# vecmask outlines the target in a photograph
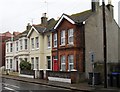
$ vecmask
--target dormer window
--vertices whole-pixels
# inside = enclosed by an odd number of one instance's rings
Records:
[[[68,44],[73,44],[73,38],[74,34],[73,36],[74,30],[73,29],[69,29],[68,32]]]
[[[65,30],[64,30],[62,31],[61,32],[61,45],[65,45]]]

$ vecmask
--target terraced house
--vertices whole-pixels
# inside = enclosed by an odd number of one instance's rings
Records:
[[[19,72],[20,70],[20,69],[19,65],[22,60],[27,61],[29,61],[29,49],[28,42],[29,42],[27,37],[27,33],[28,33],[31,27],[29,24],[28,24],[25,31],[19,34],[18,35],[11,38],[6,41],[6,69],[10,69],[10,71],[14,71]]]
[[[27,36],[29,39],[29,43],[30,49],[29,58],[32,65],[32,69],[37,71],[39,70],[43,70],[44,72],[44,78],[46,75],[46,70],[52,70],[52,59],[51,55],[52,41],[52,31],[51,33],[54,23],[55,25],[55,20],[53,19],[47,20],[46,14],[45,12],[41,18],[41,24],[36,25],[32,25],[32,27],[29,32]],[[34,73],[37,73],[36,75],[37,78],[39,75],[37,75],[38,73],[36,72]]]

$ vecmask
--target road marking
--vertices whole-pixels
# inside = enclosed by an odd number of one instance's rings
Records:
[[[11,86],[17,88],[21,88],[18,86],[5,83],[1,83],[4,84],[6,86]]]
[[[14,89],[8,87],[4,87],[5,89],[14,91]]]

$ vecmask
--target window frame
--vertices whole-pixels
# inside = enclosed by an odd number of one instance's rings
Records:
[[[51,69],[51,56],[47,56],[47,69]],[[48,58],[48,57],[50,57]],[[48,62],[50,62],[48,63]],[[50,64],[50,65],[49,64]],[[50,66],[50,67],[49,67]]]
[[[13,43],[10,43],[10,52],[13,52]]]
[[[74,29],[69,29],[68,32],[68,44],[73,44],[74,43],[74,33]],[[70,38],[72,38],[73,40],[72,42],[70,42]],[[71,33],[72,33],[72,34],[71,35]]]
[[[16,41],[16,50],[18,53],[19,48],[18,50],[18,41]]]
[[[70,71],[74,69],[74,55],[70,54],[72,55],[68,55],[68,71]],[[71,64],[73,67],[73,69],[70,69]],[[72,62],[69,61],[72,59]],[[72,57],[71,58],[71,56],[72,56]]]
[[[60,43],[61,45],[65,45],[65,30],[62,30],[60,34],[61,39],[60,37],[61,40]]]
[[[51,48],[50,37],[50,35],[47,35],[47,47],[50,48]]]
[[[34,67],[34,59],[35,58],[31,57],[31,68],[33,71]]]
[[[31,38],[31,49],[34,49],[34,38]]]
[[[20,50],[24,49],[23,48],[23,46],[22,39],[18,40],[20,41]]]
[[[37,50],[39,47],[39,37],[35,37],[35,43]]]
[[[12,69],[13,65],[12,66],[13,59],[10,59],[10,69]]]
[[[29,49],[28,48],[28,40],[26,39],[24,39],[25,46],[25,50]]]
[[[60,69],[61,71],[66,71],[66,58],[65,55],[62,55],[60,61],[61,62],[61,69]],[[63,68],[63,66],[65,67]],[[62,60],[64,60],[62,61]],[[65,69],[64,69],[65,68]]]
[[[36,57],[35,59],[36,65],[36,69],[39,70],[39,57]]]
[[[53,37],[54,37],[53,41],[54,39],[54,43],[53,43],[55,48],[56,46],[57,48],[57,33],[55,33]]]

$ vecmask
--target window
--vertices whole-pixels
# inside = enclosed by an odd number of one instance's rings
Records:
[[[66,69],[66,65],[65,56],[61,56],[61,71],[65,71]]]
[[[6,60],[6,67],[8,70],[9,66],[9,62],[7,58]]]
[[[10,43],[10,52],[14,51],[13,50],[13,43]]]
[[[7,52],[9,52],[9,44],[7,43],[6,49],[7,47]]]
[[[10,59],[10,69],[12,69],[12,59]]]
[[[69,29],[68,32],[68,42],[69,44],[73,44],[73,29]]]
[[[39,48],[39,40],[37,36],[36,39],[36,48]]]
[[[18,42],[16,42],[16,51],[18,51]]]
[[[31,58],[31,69],[34,69],[34,58]]]
[[[31,38],[31,48],[34,49],[34,38]]]
[[[27,48],[27,39],[24,39],[25,43],[25,51]]]
[[[69,55],[68,58],[68,69],[70,72],[73,68],[74,70],[74,59],[73,55]]]
[[[47,35],[47,43],[49,49],[50,47],[50,35]]]
[[[20,49],[21,51],[23,47],[22,46],[22,38],[20,41]]]
[[[36,68],[38,71],[39,67],[39,57],[36,57]]]
[[[51,57],[49,56],[47,56],[47,68],[50,69],[51,69]]]
[[[62,31],[61,32],[61,45],[65,45],[65,30],[64,30]]]
[[[54,47],[57,47],[57,33],[55,33],[54,36]]]

